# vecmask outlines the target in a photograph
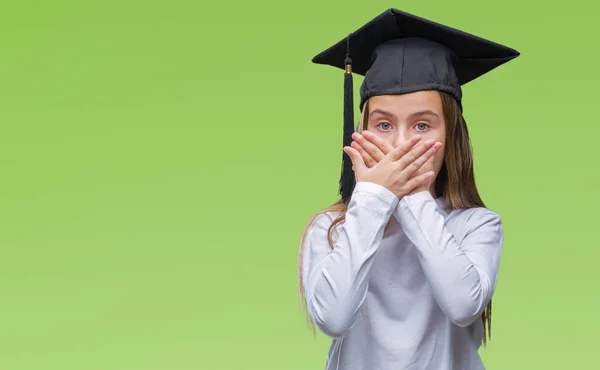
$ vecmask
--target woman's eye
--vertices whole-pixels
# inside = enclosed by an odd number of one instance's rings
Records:
[[[379,127],[385,131],[389,131],[387,130],[391,129],[391,124],[390,124],[386,122],[383,122],[378,125],[378,127]]]
[[[420,132],[421,131],[422,131],[428,128],[429,126],[428,124],[424,123],[419,123],[416,125]]]

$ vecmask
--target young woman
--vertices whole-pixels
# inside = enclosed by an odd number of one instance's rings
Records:
[[[346,83],[345,162],[341,183],[341,200],[312,217],[303,233],[298,262],[300,293],[310,321],[333,340],[327,358],[326,368],[339,370],[462,369],[485,369],[477,351],[490,329],[491,301],[497,279],[503,239],[502,223],[498,214],[486,208],[478,193],[474,180],[472,155],[467,127],[462,112],[462,94],[460,86],[518,55],[516,51],[477,37],[391,8],[315,58],[314,62],[345,68],[346,76],[353,71],[365,75],[361,90],[361,118],[356,132],[348,128],[351,84]]]

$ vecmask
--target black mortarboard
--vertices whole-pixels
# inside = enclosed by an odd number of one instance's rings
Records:
[[[396,9],[389,9],[384,12],[342,40],[314,57],[311,62],[337,67],[345,70],[344,77],[344,133],[343,146],[350,146],[354,129],[352,72],[363,75],[364,79],[360,89],[360,111],[369,97],[378,95],[401,94],[426,90],[436,90],[449,93],[461,104],[462,98],[461,86],[518,56],[518,51],[470,34]],[[344,201],[348,200],[354,188],[355,180],[351,162],[348,156],[343,152],[343,165],[340,183],[340,193]]]

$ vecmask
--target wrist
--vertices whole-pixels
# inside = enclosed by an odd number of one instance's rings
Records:
[[[405,195],[408,196],[409,196],[426,191],[428,191],[430,190],[426,187],[419,187],[414,189],[409,193]]]

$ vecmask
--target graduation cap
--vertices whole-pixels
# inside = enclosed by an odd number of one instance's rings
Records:
[[[352,72],[365,77],[360,88],[360,107],[361,112],[367,99],[372,96],[394,94],[403,94],[426,90],[436,90],[447,93],[454,97],[462,108],[462,93],[461,86],[475,79],[497,67],[520,55],[516,50],[450,27],[393,8],[387,10],[339,42],[318,54],[312,59],[313,63],[333,66],[344,70],[344,129],[343,146],[349,146],[354,128]],[[340,193],[344,202],[348,201],[355,185],[355,179],[350,158],[343,152],[343,163],[340,184]]]

